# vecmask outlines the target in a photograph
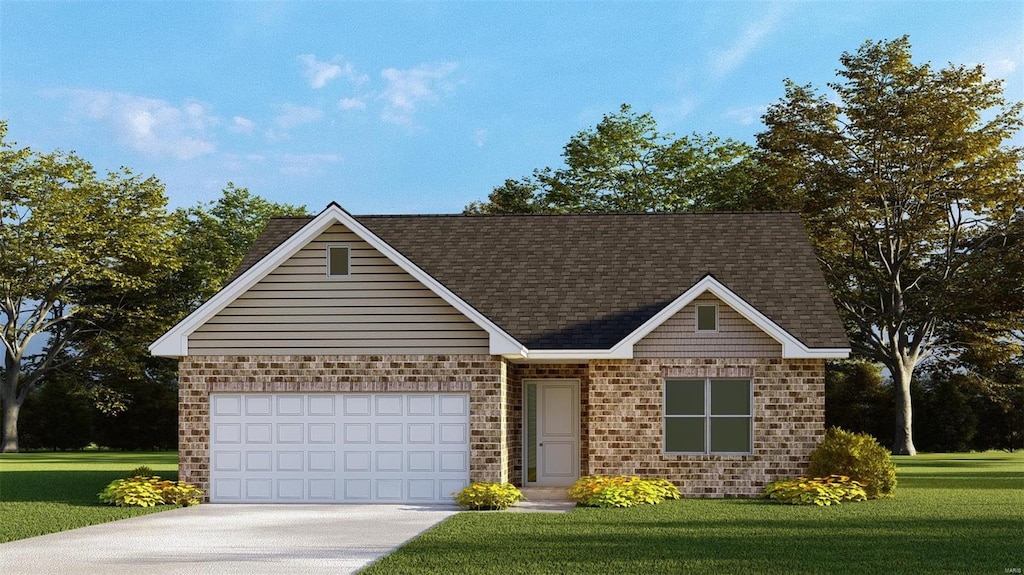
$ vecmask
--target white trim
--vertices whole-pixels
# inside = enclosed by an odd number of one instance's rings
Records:
[[[333,202],[312,220],[149,346],[150,353],[155,356],[168,357],[183,357],[188,355],[188,338],[191,334],[289,258],[333,225],[340,223],[415,278],[489,334],[489,352],[494,355],[522,356],[526,350],[518,341],[409,260],[403,255],[360,223],[346,211]]]
[[[352,260],[351,253],[351,246],[346,243],[330,243],[325,246],[325,277],[328,279],[350,279],[352,276],[352,271],[351,264]],[[347,261],[346,268],[349,273],[336,275],[331,274],[331,251],[336,248],[345,248]]]
[[[781,344],[783,358],[848,358],[851,350],[847,348],[809,348],[781,327],[710,275],[706,275],[672,302],[608,350],[548,350],[526,351],[525,357],[529,359],[553,359],[572,360],[595,359],[632,359],[634,345],[702,294],[708,291]]]

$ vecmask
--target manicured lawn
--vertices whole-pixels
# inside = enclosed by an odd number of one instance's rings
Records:
[[[155,508],[120,508],[103,505],[98,502],[97,495],[108,483],[141,465],[147,465],[164,478],[177,480],[177,452],[148,453],[87,451],[83,452],[0,454],[0,543],[174,508],[168,505]]]
[[[897,458],[900,482],[894,499],[845,504],[830,508],[784,506],[760,500],[685,500],[626,510],[577,509],[567,514],[519,514],[503,512],[470,512],[458,514],[364,571],[366,575],[397,573],[709,573],[810,574],[847,573],[1019,573],[1024,566],[1024,453],[989,452],[978,454],[947,454]]]

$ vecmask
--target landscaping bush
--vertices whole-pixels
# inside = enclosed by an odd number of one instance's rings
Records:
[[[512,484],[478,482],[465,487],[455,495],[457,504],[464,509],[473,510],[503,510],[523,499],[522,493]]]
[[[635,476],[586,476],[579,479],[569,490],[569,497],[580,505],[595,507],[629,507],[644,504],[657,504],[667,499],[680,499],[680,494],[676,486],[666,479],[645,479]]]
[[[116,506],[123,507],[135,506],[140,507],[150,507],[163,504],[189,506],[201,503],[202,492],[192,484],[186,482],[163,480],[157,476],[143,476],[139,475],[123,479],[118,479],[111,482],[98,495],[101,502]]]
[[[127,473],[123,478],[128,479],[135,477],[150,477],[155,476],[154,470],[148,466],[143,465],[138,467]]]
[[[815,477],[825,477],[833,475],[846,476],[862,484],[869,499],[891,497],[897,485],[896,470],[889,451],[880,445],[872,436],[861,433],[853,433],[837,428],[831,428],[826,433],[822,443],[812,452],[808,475]]]
[[[775,481],[766,486],[763,494],[768,498],[783,503],[797,505],[809,505],[828,506],[846,501],[862,501],[867,499],[867,494],[862,484],[846,476],[832,475],[827,477],[787,479]]]

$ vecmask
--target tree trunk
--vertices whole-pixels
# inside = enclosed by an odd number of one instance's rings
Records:
[[[23,399],[19,400],[18,393],[18,384],[20,377],[20,364],[7,352],[5,356],[5,370],[0,381],[0,409],[2,413],[2,446],[0,453],[18,453],[18,418]]]
[[[13,394],[4,389],[2,405],[2,423],[3,427],[2,448],[2,453],[17,453],[19,448],[18,445],[18,419],[21,403],[17,398],[16,389]]]
[[[916,449],[913,442],[912,421],[911,381],[914,367],[901,365],[898,369],[891,370],[897,399],[897,426],[893,453],[899,455],[916,455]]]

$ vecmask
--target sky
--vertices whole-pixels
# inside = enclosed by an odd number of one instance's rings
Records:
[[[989,78],[1004,80],[1007,99],[1024,102],[1024,3],[1019,0],[772,2],[420,2],[40,1],[0,0],[0,119],[8,120],[8,139],[40,151],[74,151],[103,173],[124,166],[164,181],[171,208],[215,200],[229,181],[273,201],[307,206],[315,214],[333,200],[354,214],[456,213],[509,178],[528,176],[535,168],[561,165],[561,150],[572,135],[593,126],[624,103],[654,115],[662,132],[710,134],[753,143],[766,107],[782,98],[786,78],[823,89],[833,80],[843,52],[854,52],[867,40],[890,40],[909,34],[916,63],[984,65]]]

